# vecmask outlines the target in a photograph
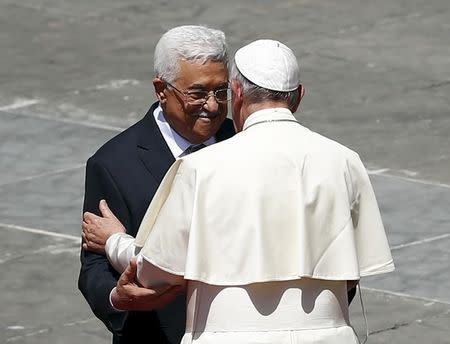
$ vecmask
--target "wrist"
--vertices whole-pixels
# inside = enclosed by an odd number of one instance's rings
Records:
[[[117,292],[116,287],[115,287],[110,291],[109,301],[112,308],[117,311],[123,312],[126,310],[121,309],[120,304],[120,298]]]

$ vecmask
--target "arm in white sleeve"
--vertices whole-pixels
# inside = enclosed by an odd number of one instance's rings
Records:
[[[125,233],[114,233],[107,241],[105,245],[105,251],[109,261],[116,271],[122,273],[127,268],[130,261],[136,254],[137,249],[134,244],[135,238]],[[149,262],[139,254],[137,256],[137,266],[138,270],[137,277],[138,281],[145,287],[152,289],[166,285],[184,285],[185,281],[182,276],[179,276],[168,273],[160,269]],[[123,311],[113,305],[111,296],[115,288],[112,288],[109,298],[112,308],[118,311]]]
[[[134,237],[131,236],[125,233],[116,233],[110,236],[106,242],[105,247],[106,256],[111,264],[117,272],[122,273],[128,266],[130,261],[136,254],[135,252]]]
[[[140,254],[137,254],[137,279],[142,286],[149,288],[156,288],[168,285],[184,285],[185,283],[183,276],[178,275],[165,271],[151,263],[148,259]]]
[[[351,172],[353,183],[353,194],[354,201],[352,205],[351,214],[354,230],[361,276],[365,276],[389,272],[394,270],[394,265],[378,205],[373,188],[366,170],[358,155],[355,155],[351,165]]]

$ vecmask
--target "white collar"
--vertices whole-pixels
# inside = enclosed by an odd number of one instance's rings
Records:
[[[269,108],[267,109],[263,109],[255,112],[251,114],[247,118],[244,123],[243,130],[247,129],[249,127],[257,123],[265,122],[271,120],[283,120],[296,121],[295,117],[289,109],[285,108]]]
[[[170,150],[175,158],[179,157],[192,143],[187,140],[175,131],[169,124],[165,118],[164,113],[160,105],[154,110],[153,114],[159,129]],[[215,137],[214,136],[202,143],[206,146],[216,143]]]

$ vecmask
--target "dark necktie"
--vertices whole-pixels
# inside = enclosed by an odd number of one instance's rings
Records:
[[[206,147],[207,146],[202,143],[202,144],[192,145],[187,148],[181,155],[181,156],[185,156],[195,152],[201,149]]]

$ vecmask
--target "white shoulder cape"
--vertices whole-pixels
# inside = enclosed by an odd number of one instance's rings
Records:
[[[337,148],[330,153],[330,159],[322,159],[323,153],[307,152],[298,161],[268,146],[264,151],[265,157],[259,156],[264,140],[252,149],[250,142],[257,142],[262,130],[255,127],[246,133],[176,161],[167,173],[146,213],[135,241],[145,259],[165,271],[189,279],[217,285],[240,285],[258,282],[297,279],[303,277],[333,280],[356,280],[364,276],[392,271],[394,266],[374,193],[367,173],[357,154],[347,149]],[[322,140],[320,136],[301,127],[308,142],[315,141],[320,147]],[[277,142],[289,135],[283,129]],[[294,157],[301,156],[300,148],[295,148]],[[266,157],[270,149],[274,150],[273,157]],[[228,159],[233,159],[233,167],[227,166]],[[223,155],[223,164],[217,156]],[[299,129],[292,129],[294,135]]]

